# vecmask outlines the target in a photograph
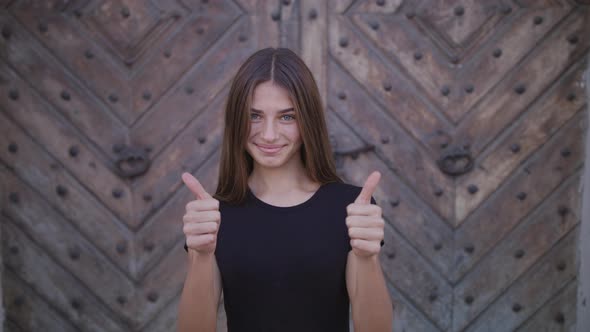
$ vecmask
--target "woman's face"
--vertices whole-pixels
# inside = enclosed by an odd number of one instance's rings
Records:
[[[289,97],[287,90],[269,81],[258,84],[253,93],[253,100],[250,112],[250,123],[251,127],[246,148],[257,166],[265,168],[277,168],[282,166],[289,162],[298,161],[293,158],[299,158],[299,152],[302,142],[293,105]]]

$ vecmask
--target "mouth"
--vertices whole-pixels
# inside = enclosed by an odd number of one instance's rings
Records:
[[[266,147],[265,147],[255,144],[256,145],[258,149],[267,154],[274,154],[280,151],[283,147],[284,146]]]

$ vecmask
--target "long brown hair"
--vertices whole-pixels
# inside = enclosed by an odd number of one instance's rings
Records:
[[[297,123],[302,137],[301,158],[308,177],[313,181],[323,184],[333,182],[343,182],[337,174],[333,157],[323,109],[317,85],[310,70],[294,51],[286,48],[265,48],[254,53],[243,63],[233,79],[225,107],[225,125],[222,146],[217,189],[214,198],[232,204],[241,204],[247,196],[248,178],[253,169],[253,160],[245,148],[250,130],[250,111],[254,90],[258,84],[269,81],[273,82],[288,91],[298,119]]]

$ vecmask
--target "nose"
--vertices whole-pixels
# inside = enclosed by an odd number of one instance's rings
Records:
[[[276,141],[278,138],[278,132],[275,127],[275,123],[272,121],[266,121],[262,132],[262,137],[265,141],[272,142]]]

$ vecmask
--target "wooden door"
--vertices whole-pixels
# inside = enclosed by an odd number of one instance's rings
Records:
[[[575,323],[576,249],[580,218],[579,189],[586,126],[581,78],[589,45],[588,6],[574,1],[490,1],[312,0],[73,1],[2,1],[0,16],[0,100],[1,148],[3,297],[8,331],[174,331],[180,291],[186,274],[181,219],[186,202],[193,199],[180,180],[183,170],[196,174],[208,190],[215,189],[222,129],[222,110],[230,79],[246,56],[265,46],[286,46],[298,51],[315,73],[325,102],[328,122],[339,171],[347,182],[359,185],[374,168],[383,173],[376,197],[386,220],[386,245],[380,255],[393,301],[396,331],[537,331],[541,326],[563,331]],[[226,330],[223,304],[219,311],[219,331]]]

